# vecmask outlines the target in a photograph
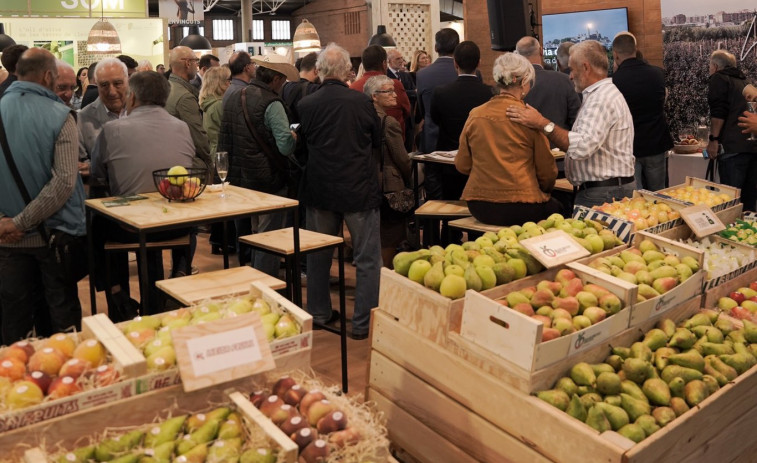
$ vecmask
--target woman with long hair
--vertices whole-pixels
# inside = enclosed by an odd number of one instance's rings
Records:
[[[417,72],[431,64],[431,59],[428,53],[424,50],[416,50],[411,61],[410,70],[410,74],[415,84],[416,78]]]
[[[71,101],[71,105],[74,110],[78,110],[81,108],[81,104],[83,96],[85,90],[89,84],[88,75],[88,67],[82,67],[77,71],[76,82],[76,88],[72,97]]]
[[[199,103],[203,112],[203,125],[208,135],[210,146],[210,155],[212,157],[216,150],[223,111],[222,106],[222,99],[225,92],[229,88],[231,75],[228,66],[219,66],[208,69],[205,73],[202,80],[202,86],[199,95]]]

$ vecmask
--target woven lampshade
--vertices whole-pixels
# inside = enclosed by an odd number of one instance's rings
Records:
[[[87,51],[91,53],[120,54],[122,50],[119,36],[113,25],[102,19],[92,27],[89,33],[87,43]]]
[[[307,19],[303,19],[296,29],[293,38],[293,51],[301,53],[317,52],[321,50],[321,44],[319,36],[315,27]]]

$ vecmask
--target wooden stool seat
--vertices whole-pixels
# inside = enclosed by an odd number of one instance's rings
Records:
[[[178,301],[187,306],[195,305],[202,300],[249,293],[251,282],[259,281],[273,289],[281,289],[286,287],[286,282],[248,266],[239,267],[232,268],[176,278],[157,281],[156,286],[164,292]]]
[[[468,217],[471,215],[468,209],[466,201],[440,200],[428,200],[415,211],[415,217],[427,219],[437,218],[441,219],[446,218],[459,218]]]
[[[294,254],[293,237],[293,228],[288,228],[248,235],[240,237],[239,241],[245,244],[283,256],[289,256]],[[344,242],[343,237],[335,236],[301,229],[299,230],[300,242],[300,252],[305,253],[330,247],[335,247]]]
[[[554,190],[562,191],[573,194],[574,189],[573,185],[566,179],[562,178],[555,181]]]
[[[451,228],[461,229],[467,231],[486,232],[490,231],[496,233],[501,229],[506,227],[496,225],[490,225],[479,222],[476,218],[472,217],[467,217],[448,222]]]
[[[189,234],[175,239],[163,241],[146,241],[146,249],[167,248],[190,246],[190,239]],[[106,242],[103,248],[107,251],[137,251],[139,248],[139,243]]]

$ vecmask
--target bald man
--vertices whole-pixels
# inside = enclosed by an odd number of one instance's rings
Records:
[[[33,47],[22,54],[16,66],[17,81],[11,84],[0,101],[0,110],[12,157],[32,201],[26,202],[11,174],[4,155],[0,157],[0,301],[2,305],[2,342],[7,345],[25,338],[41,319],[48,318],[52,321],[43,329],[38,324],[36,335],[43,337],[75,327],[80,330],[82,313],[78,297],[77,283],[56,260],[55,254],[47,244],[46,237],[52,234],[59,239],[64,235],[80,237],[85,236],[84,189],[78,170],[78,131],[72,111],[60,101],[54,90],[57,74],[55,57],[48,51]],[[43,235],[39,227],[44,224],[47,229]]]
[[[197,75],[199,59],[190,48],[183,46],[177,46],[171,50],[169,57],[169,64],[171,72],[169,79],[171,89],[165,108],[173,116],[188,124],[196,155],[194,166],[208,169],[208,177],[212,183],[212,162],[209,154],[210,150],[208,137],[203,125],[202,113],[198,102],[199,92],[190,82]]]
[[[73,68],[67,63],[61,60],[56,60],[57,70],[58,74],[55,83],[55,93],[66,105],[70,107],[73,94],[77,86],[76,81],[76,76]]]

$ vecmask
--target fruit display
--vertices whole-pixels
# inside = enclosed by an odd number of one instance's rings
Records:
[[[520,226],[513,226],[500,229],[498,233],[488,232],[474,241],[465,242],[461,245],[451,244],[445,248],[437,246],[412,252],[400,252],[394,257],[393,267],[396,272],[451,299],[462,298],[467,289],[481,291],[541,272],[544,268],[518,241],[558,230],[566,231],[585,248],[594,254],[623,244],[612,231],[604,228],[596,221],[565,218],[558,214],[554,214],[538,223],[528,222]]]
[[[246,427],[241,415],[231,407],[222,406],[203,413],[187,414],[171,417],[160,422],[146,424],[125,432],[107,433],[107,437],[77,448],[64,451],[48,460],[63,463],[83,463],[108,461],[123,463],[151,463],[164,462],[197,463],[208,462],[273,463],[277,461],[278,449],[270,442],[261,429]]]
[[[594,259],[587,263],[592,268],[639,286],[636,302],[642,302],[656,297],[669,291],[692,276],[699,268],[698,261],[690,256],[679,257],[673,252],[664,250],[652,241],[648,239],[644,239],[635,247],[624,250],[616,255]]]
[[[732,224],[727,228],[719,233],[720,236],[733,241],[757,247],[757,223],[755,222],[743,220],[736,220],[736,222]]]
[[[282,376],[268,387],[250,393],[250,401],[291,439],[299,447],[299,463],[308,463],[344,461],[355,462],[384,461],[388,453],[388,442],[385,429],[367,407],[341,395],[337,387],[327,388],[317,380],[305,378],[297,380],[292,376]]]
[[[196,325],[224,318],[232,318],[245,313],[254,312],[259,313],[268,342],[301,334],[302,328],[291,314],[262,298],[254,298],[250,295],[242,297],[234,297],[221,300],[212,300],[198,306],[180,309],[162,314],[139,317],[119,325],[129,341],[136,347],[141,350],[147,361],[148,370],[161,371],[173,367],[176,362],[176,354],[173,346],[171,334],[172,329],[189,325]]]
[[[501,304],[543,323],[542,342],[570,334],[600,322],[606,318],[619,312],[623,307],[621,299],[602,286],[595,284],[585,284],[571,269],[562,269],[557,272],[554,281],[542,280],[535,286],[508,293],[502,299],[496,300]]]
[[[704,269],[707,273],[707,280],[714,279],[746,266],[755,261],[756,257],[755,251],[750,250],[746,248],[733,246],[719,241],[711,241],[708,237],[698,241],[690,239],[680,241],[687,245],[704,251]]]
[[[746,287],[739,288],[718,300],[718,308],[735,318],[757,322],[757,281],[753,281]]]
[[[646,199],[642,197],[635,198],[624,198],[620,200],[594,207],[593,209],[597,210],[633,223],[637,230],[641,230],[656,226],[656,225],[678,219],[680,215],[678,211],[672,209],[671,206],[663,202]]]
[[[205,188],[204,178],[206,173],[205,169],[190,168],[188,169],[182,166],[175,166],[169,169],[161,169],[153,172],[153,177],[155,186],[160,194],[167,199],[173,201],[188,201],[192,200],[201,194]]]
[[[559,379],[551,390],[537,391],[536,396],[601,432],[613,430],[635,442],[640,442],[702,402],[710,395],[757,364],[757,325],[745,320],[743,328],[714,310],[704,310],[677,324],[671,319],[663,319],[640,340],[629,347],[614,347],[603,363],[593,364],[582,362],[571,366],[568,376]]]
[[[107,351],[97,339],[79,340],[78,335],[59,333],[49,338],[31,342],[22,340],[0,350],[0,412],[16,410],[37,405],[43,402],[67,397],[80,392],[112,384],[119,380],[120,374],[111,363]]]
[[[723,193],[717,193],[704,187],[695,187],[690,185],[671,188],[659,192],[673,198],[697,205],[705,205],[709,207],[713,207],[732,200],[733,198],[727,194]]]

